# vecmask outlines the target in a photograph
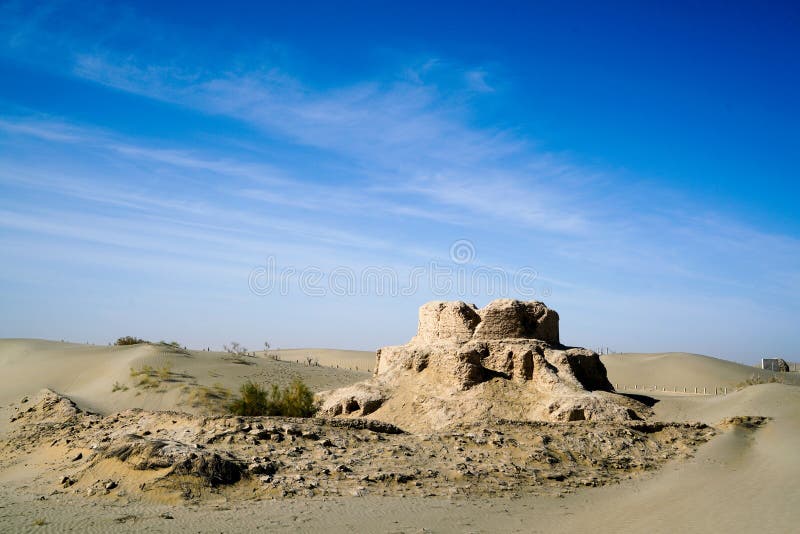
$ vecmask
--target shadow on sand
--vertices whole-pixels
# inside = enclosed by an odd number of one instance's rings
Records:
[[[642,403],[649,407],[653,406],[660,401],[657,399],[645,395],[641,395],[628,393],[623,393],[617,392],[617,394],[624,396]]]

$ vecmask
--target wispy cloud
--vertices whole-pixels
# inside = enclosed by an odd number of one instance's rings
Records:
[[[210,62],[187,46],[152,50],[124,48],[118,34],[169,34],[126,11],[122,22],[91,37],[54,25],[56,7],[19,15],[19,7],[4,6],[0,28],[1,53],[65,75],[157,101],[205,117],[222,117],[247,127],[246,138],[227,142],[222,133],[200,142],[121,133],[63,117],[4,113],[0,121],[0,143],[9,148],[0,154],[0,186],[13,194],[0,201],[0,226],[10,235],[31,234],[91,247],[117,247],[125,257],[140,253],[155,272],[159,257],[181,266],[203,258],[228,275],[277,251],[293,262],[411,265],[446,253],[448,243],[466,235],[480,246],[482,262],[512,267],[534,263],[541,276],[568,295],[592,293],[593,285],[604,284],[603,298],[617,295],[616,308],[623,309],[631,294],[665,295],[672,300],[710,298],[721,308],[734,299],[761,310],[772,298],[796,309],[800,296],[797,282],[800,242],[795,237],[766,232],[673,190],[666,190],[632,174],[581,163],[568,155],[544,151],[536,140],[517,131],[475,123],[472,112],[475,100],[504,97],[490,67],[461,65],[434,56],[397,66],[395,74],[324,86],[294,74],[290,65],[250,58],[242,63]]]
[[[465,78],[469,88],[475,91],[483,93],[489,93],[494,92],[494,88],[488,83],[487,79],[489,75],[487,71],[480,69],[476,69],[474,70],[470,70],[465,73]]]

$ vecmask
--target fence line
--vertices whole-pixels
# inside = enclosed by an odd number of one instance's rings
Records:
[[[681,386],[665,386],[642,384],[635,384],[631,385],[625,384],[612,384],[616,391],[624,391],[665,393],[675,393],[712,396],[717,395],[726,395],[736,390],[736,387],[722,386],[711,387],[707,386],[696,387],[694,386],[689,387]]]

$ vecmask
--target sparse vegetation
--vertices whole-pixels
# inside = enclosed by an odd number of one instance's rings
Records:
[[[158,376],[162,381],[169,380],[172,375],[172,367],[170,363],[167,363],[160,368],[159,368],[157,372]]]
[[[217,383],[211,386],[203,386],[199,385],[191,386],[185,386],[184,391],[186,394],[186,402],[191,406],[195,408],[199,407],[210,413],[224,413],[233,396],[230,390]]]
[[[273,360],[276,361],[280,361],[280,357],[279,357],[278,353],[272,352],[270,352],[271,344],[267,341],[264,342],[265,350],[265,354],[268,358]]]
[[[292,417],[311,417],[318,410],[314,400],[314,394],[300,379],[295,379],[292,384],[283,390],[282,395],[282,407],[283,411],[282,415]]]
[[[115,345],[120,346],[137,345],[135,344],[149,343],[148,341],[138,338],[130,336],[127,336],[118,338],[115,342]]]
[[[121,384],[117,381],[115,381],[112,388],[112,392],[122,391],[126,391],[129,389],[127,385]]]
[[[147,389],[152,388],[156,388],[159,386],[160,382],[157,371],[150,365],[143,365],[138,369],[130,368],[130,377],[137,379],[135,386],[138,387]]]
[[[317,409],[314,399],[314,395],[308,387],[300,380],[296,379],[288,386],[282,390],[277,385],[272,385],[269,392],[257,383],[249,381],[242,385],[240,389],[240,397],[234,400],[229,406],[229,410],[236,415],[247,416],[263,416],[312,417]]]
[[[225,352],[231,355],[228,359],[234,363],[246,365],[250,365],[252,364],[243,358],[248,357],[254,356],[250,354],[246,348],[235,341],[232,341],[230,345],[222,345]]]
[[[240,387],[240,398],[233,401],[230,405],[230,411],[237,415],[245,416],[278,415],[275,413],[271,413],[270,407],[276,403],[272,402],[275,398],[280,396],[277,386],[272,385],[272,394],[269,400],[266,390],[254,382],[248,381]]]
[[[737,385],[737,389],[741,389],[750,386],[769,383],[780,383],[782,384],[787,382],[780,376],[772,376],[766,377],[760,374],[752,374],[751,377]]]
[[[171,352],[179,353],[185,355],[189,355],[189,351],[178,342],[174,341],[167,342],[163,340],[158,343]]]
[[[136,380],[135,387],[147,388],[158,388],[165,381],[173,381],[174,375],[171,363],[168,362],[157,369],[150,365],[143,365],[137,369],[130,368],[130,376]]]

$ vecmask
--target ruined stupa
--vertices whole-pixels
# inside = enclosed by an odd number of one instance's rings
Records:
[[[321,416],[369,417],[389,422],[413,431],[438,430],[455,423],[492,418],[527,421],[625,420],[638,419],[650,414],[645,405],[614,393],[599,356],[588,349],[564,346],[559,341],[559,315],[541,302],[498,299],[479,309],[475,305],[462,302],[430,302],[420,307],[418,333],[406,345],[385,347],[377,350],[375,377],[352,386],[320,394],[322,401]]]

